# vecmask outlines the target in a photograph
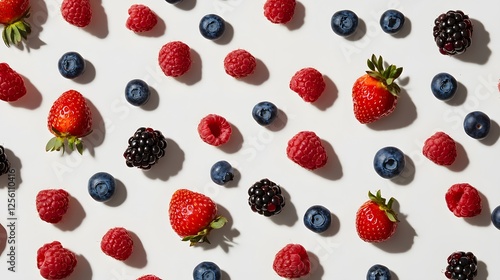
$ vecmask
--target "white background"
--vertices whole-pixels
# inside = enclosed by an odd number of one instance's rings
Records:
[[[159,24],[150,33],[138,35],[125,28],[128,7],[136,2],[91,0],[94,16],[88,28],[77,28],[65,22],[59,13],[60,1],[32,1],[31,23],[33,30],[28,45],[20,48],[0,46],[0,59],[25,77],[28,94],[16,103],[1,103],[1,141],[16,171],[17,194],[16,273],[8,272],[7,248],[0,254],[0,275],[2,279],[40,279],[36,264],[36,250],[44,244],[56,240],[78,255],[78,265],[70,279],[129,280],[151,272],[164,279],[191,279],[192,270],[199,262],[207,260],[217,263],[223,271],[223,279],[280,279],[272,269],[273,255],[287,243],[301,243],[308,251],[314,266],[308,279],[365,279],[367,269],[376,262],[391,268],[394,280],[443,279],[447,256],[455,250],[471,251],[478,256],[480,271],[476,280],[500,279],[500,273],[497,269],[500,232],[491,224],[490,213],[500,202],[497,141],[500,136],[497,83],[500,77],[499,42],[498,16],[493,1],[298,1],[293,21],[285,26],[272,24],[263,15],[263,0],[187,0],[176,6],[160,1],[145,2],[160,18]],[[399,82],[402,88],[398,107],[392,115],[371,125],[358,124],[352,112],[351,85],[366,69],[366,60],[372,53],[383,56],[387,62],[405,67]],[[69,88],[80,91],[91,104],[94,120],[94,132],[86,138],[84,155],[45,152],[45,143],[51,136],[45,124],[52,101]],[[212,244],[193,248],[180,241],[169,225],[168,206],[171,195],[178,188],[187,188],[209,195],[229,221],[225,228],[211,233]],[[361,241],[356,234],[354,223],[356,210],[367,198],[367,192],[379,190],[387,197],[394,196],[401,221],[395,235],[386,242],[376,245]],[[432,40],[433,19],[450,9],[462,9],[472,18],[474,25],[473,43],[464,55],[454,57],[442,56]],[[141,125],[161,130],[168,140],[166,156],[149,172],[128,168],[122,156],[130,136]],[[302,168],[286,158],[286,142],[300,130],[312,130],[324,141],[329,157],[328,165],[313,173]],[[247,204],[247,189],[261,178],[268,178],[282,186],[288,202],[280,216],[268,218],[253,213]],[[479,189],[483,199],[483,211],[479,216],[468,219],[457,218],[445,207],[444,194],[451,184],[467,182]],[[157,63],[158,52],[163,44],[179,39],[192,47],[193,67],[184,77],[176,79],[164,76]],[[72,196],[70,209],[60,224],[52,225],[39,220],[35,205],[37,191],[47,188],[65,188]],[[314,67],[325,75],[327,89],[315,104],[306,103],[287,87],[291,76],[302,67]],[[437,131],[447,132],[458,144],[458,159],[451,167],[438,166],[423,157],[421,151],[424,140]],[[128,261],[122,262],[112,259],[100,251],[100,240],[108,228],[122,225],[134,234],[135,251]],[[199,139],[196,129],[199,120],[210,112],[224,116],[233,126],[232,140],[221,148],[209,146]],[[407,171],[395,180],[382,179],[373,171],[372,160],[377,150],[388,145],[399,147],[407,156]],[[239,81],[224,73],[223,60],[227,52],[243,47],[258,59],[255,75]],[[112,174],[119,181],[115,197],[108,203],[95,202],[87,193],[87,179],[100,170]],[[463,117],[472,110],[481,110],[492,118],[491,134],[483,142],[468,137],[462,129]],[[333,226],[324,234],[316,234],[304,227],[302,217],[307,208],[315,204],[324,205],[333,212]],[[345,39],[334,34],[330,26],[331,15],[342,8],[354,11],[362,21],[355,36]],[[58,73],[57,61],[66,51],[78,51],[87,61],[87,71],[78,80],[67,80]],[[450,72],[459,82],[457,96],[447,103],[436,99],[430,91],[430,80],[438,72]],[[130,106],[124,98],[125,83],[134,78],[144,79],[154,91],[151,100],[142,108]],[[217,13],[227,21],[227,33],[214,43],[202,37],[198,30],[199,19],[207,13]],[[275,103],[280,109],[279,121],[269,128],[260,127],[251,116],[251,108],[263,99]],[[380,15],[389,8],[397,8],[406,15],[405,28],[395,36],[383,33],[378,23]],[[208,176],[211,165],[222,158],[237,168],[236,180],[228,186],[216,186]],[[0,189],[0,224],[7,224],[7,177],[2,175]]]

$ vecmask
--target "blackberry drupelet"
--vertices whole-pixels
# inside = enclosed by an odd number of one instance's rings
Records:
[[[10,163],[5,154],[5,150],[3,146],[0,145],[0,176],[9,172],[10,167]]]
[[[126,165],[129,167],[135,167],[146,170],[150,169],[161,158],[165,155],[165,149],[167,145],[166,139],[160,131],[150,128],[140,127],[128,141],[128,146],[123,155],[126,160]]]
[[[440,15],[435,20],[435,24],[433,28],[433,35],[440,52],[445,55],[452,55],[464,53],[471,44],[471,39],[473,31],[473,26],[469,16],[464,14],[461,10],[455,11],[451,10]]]
[[[468,252],[458,251],[451,254],[447,259],[448,265],[446,268],[445,275],[448,279],[457,279],[472,280],[477,274],[477,259],[472,252]]]
[[[285,198],[281,192],[281,187],[268,179],[262,179],[251,186],[248,191],[249,197],[248,202],[252,210],[253,211],[258,213],[267,217],[279,214],[282,210],[285,205]]]

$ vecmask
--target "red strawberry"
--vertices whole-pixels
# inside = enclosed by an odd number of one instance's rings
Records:
[[[224,60],[224,68],[226,73],[231,76],[235,78],[242,78],[247,76],[253,74],[256,67],[256,60],[254,56],[246,50],[241,49],[237,49],[232,51],[227,54]]]
[[[293,161],[306,169],[313,170],[324,166],[327,162],[328,157],[319,137],[315,133],[311,131],[301,131],[289,140],[286,151],[288,157]]]
[[[273,268],[276,273],[280,276],[289,279],[296,279],[309,274],[311,267],[309,257],[305,249],[302,245],[298,244],[288,244],[278,252],[275,257],[273,264]]]
[[[73,272],[75,267],[77,263],[76,255],[72,252],[62,246],[60,242],[54,240],[53,242],[45,244],[37,250],[37,266],[40,271],[40,274],[43,278],[52,280],[55,279],[63,279],[69,276]]]
[[[158,59],[159,65],[163,72],[167,76],[174,77],[178,77],[183,75],[190,69],[191,65],[191,51],[190,47],[186,44],[180,41],[172,41],[162,46],[159,52]]]
[[[75,26],[80,27],[84,27],[90,24],[92,17],[92,11],[91,6],[89,0],[63,0],[61,6],[61,13],[64,19],[69,23]]]
[[[217,206],[212,200],[212,199],[202,194],[186,189],[179,189],[173,193],[169,206],[169,215],[170,223],[173,229],[179,236],[183,238],[182,241],[189,241],[191,246],[205,242],[210,243],[207,237],[211,230],[222,228],[227,221],[226,218],[217,215]]]
[[[85,98],[78,92],[74,90],[68,90],[61,95],[53,104],[49,112],[47,125],[49,130],[54,136],[46,145],[46,151],[58,151],[62,148],[64,153],[65,147],[65,141],[68,145],[72,151],[76,146],[77,151],[81,154],[83,153],[83,143],[80,138],[92,133],[92,117],[90,109]]]
[[[433,162],[439,165],[451,165],[455,160],[457,155],[456,144],[454,140],[447,134],[443,132],[439,131],[427,139],[424,143],[423,150],[422,148],[423,155],[429,159]]]
[[[289,85],[290,89],[299,94],[302,99],[307,102],[313,102],[317,100],[321,95],[325,89],[326,85],[322,74],[314,68],[308,67],[300,70],[295,73],[291,79]]]
[[[129,233],[125,228],[121,227],[116,227],[108,230],[102,238],[100,243],[101,249],[105,254],[114,258],[118,260],[124,260],[128,259],[131,255],[133,251],[133,241]]]
[[[285,24],[291,20],[295,12],[296,0],[267,0],[264,5],[264,14],[267,19],[273,23],[280,24]]]
[[[28,0],[0,0],[0,24],[4,25],[4,28],[2,32],[2,37],[7,47],[13,44],[15,45],[19,43],[29,35],[31,31],[31,26],[25,19],[29,17],[30,1]]]
[[[448,190],[445,195],[445,199],[448,209],[453,212],[454,215],[458,217],[471,217],[476,216],[480,214],[482,210],[481,198],[476,188],[471,185],[467,183],[459,183],[451,186]]]
[[[140,4],[132,4],[128,10],[129,17],[126,22],[126,27],[131,30],[135,32],[143,32],[151,30],[157,23],[157,15],[148,7],[144,5]]]
[[[386,202],[385,198],[381,197],[380,189],[374,196],[371,192],[368,193],[369,199],[358,210],[356,214],[356,229],[358,234],[361,239],[367,242],[381,242],[387,240],[395,233],[398,223],[397,214],[392,209],[392,205],[395,199],[391,197],[387,203]]]
[[[392,64],[388,68],[384,68],[384,63],[382,57],[376,58],[374,54],[371,58],[366,62],[370,70],[364,75],[357,79],[354,84],[352,90],[353,108],[356,119],[363,124],[371,123],[383,117],[387,116],[393,112],[396,106],[400,88],[394,81],[401,75],[403,68],[398,68]]]
[[[214,114],[210,114],[202,118],[197,128],[200,138],[206,143],[215,146],[219,146],[229,141],[232,132],[232,128],[230,124],[224,117]]]
[[[0,63],[0,99],[4,101],[11,102],[17,100],[25,95],[27,91],[22,76],[20,75],[14,70],[6,63]]]
[[[36,197],[36,208],[41,219],[46,222],[51,223],[58,223],[62,218],[67,211],[69,206],[70,197],[67,191],[60,189],[47,189],[39,191]]]

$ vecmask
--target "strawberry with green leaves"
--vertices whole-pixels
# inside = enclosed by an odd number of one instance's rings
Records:
[[[31,31],[31,26],[25,19],[29,17],[30,1],[28,0],[0,0],[0,24],[4,25],[4,28],[2,32],[2,36],[3,40],[7,47],[11,45],[15,45],[19,43],[24,39],[26,40]]]
[[[396,212],[392,209],[392,205],[395,200],[392,196],[386,204],[386,198],[382,198],[380,190],[375,195],[370,192],[368,194],[369,200],[362,204],[362,205],[358,210],[356,214],[356,231],[361,239],[366,242],[381,242],[390,238],[395,233],[399,221],[398,221]]]

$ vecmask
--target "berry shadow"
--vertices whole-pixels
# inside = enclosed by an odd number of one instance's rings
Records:
[[[155,179],[159,179],[163,181],[167,181],[171,177],[177,175],[182,168],[185,159],[185,155],[183,151],[177,143],[173,140],[167,138],[167,147],[165,150],[165,156],[159,159],[157,163],[148,170],[144,170],[143,172],[148,178]]]
[[[164,2],[168,5],[173,6],[182,10],[188,11],[194,9],[196,5],[197,0],[191,0],[189,1],[182,1],[176,4],[170,4],[166,2]]]
[[[404,88],[402,88],[398,98],[397,105],[395,109],[391,114],[376,121],[366,125],[371,129],[379,131],[397,129],[406,127],[412,124],[416,120],[417,116],[417,112],[416,107],[407,92]]]
[[[225,21],[224,33],[220,38],[213,40],[213,42],[219,45],[225,45],[229,44],[232,40],[234,36],[234,29],[232,25],[229,22]]]
[[[318,169],[312,171],[313,173],[322,177],[329,180],[340,180],[343,176],[343,171],[342,166],[339,159],[332,146],[328,141],[322,139],[321,141],[324,148],[328,156],[327,163],[322,167]]]
[[[402,29],[397,32],[397,33],[391,35],[395,38],[400,39],[407,37],[410,33],[412,28],[412,24],[411,20],[407,17],[405,17],[404,25],[403,25]]]
[[[480,260],[478,260],[477,263],[477,269],[478,273],[476,277],[474,277],[474,280],[487,280],[488,278],[488,274],[487,267],[486,263]]]
[[[225,184],[224,186],[227,188],[232,188],[237,187],[241,179],[241,174],[238,169],[233,167],[233,179]]]
[[[96,70],[93,64],[89,61],[85,59],[85,69],[83,73],[79,76],[73,79],[73,81],[79,84],[88,84],[92,82],[95,79],[96,75]]]
[[[457,153],[457,157],[455,161],[452,165],[446,167],[451,171],[458,172],[460,172],[466,169],[470,162],[466,151],[463,146],[463,145],[456,141],[455,141]]]
[[[282,130],[286,125],[288,120],[288,118],[285,112],[282,110],[278,108],[278,112],[275,120],[268,125],[264,127],[270,131],[275,132]]]
[[[400,213],[399,208],[399,203],[394,200],[393,209],[398,214],[398,218],[399,222],[396,231],[393,236],[389,239],[383,242],[377,243],[372,243],[377,247],[386,252],[391,253],[402,253],[406,252],[410,250],[414,243],[414,239],[417,235],[415,229],[411,226],[407,220],[407,215]]]
[[[22,183],[22,171],[21,173],[22,165],[21,160],[9,149],[4,146],[4,151],[5,155],[9,161],[10,163],[11,169],[15,169],[15,189],[17,190]],[[4,181],[5,185],[0,185],[0,188],[4,187],[8,187],[8,180],[2,179]],[[9,174],[5,174],[1,176],[3,176],[7,177],[8,175]]]
[[[215,249],[213,248],[220,247],[227,254],[232,246],[233,247],[235,243],[234,238],[238,237],[240,234],[239,230],[235,229],[233,226],[233,219],[230,213],[226,208],[219,204],[217,204],[218,215],[224,216],[227,220],[227,223],[221,228],[212,230],[208,238],[211,243],[206,243],[198,245],[197,246],[201,247],[205,250]]]
[[[255,71],[254,73],[242,78],[238,78],[237,80],[248,84],[257,86],[262,84],[269,79],[270,75],[269,69],[267,67],[260,59],[256,58],[256,66]]]
[[[333,105],[335,101],[338,97],[338,89],[335,84],[328,76],[324,75],[323,74],[323,78],[324,80],[326,85],[325,90],[315,103],[314,101],[313,105],[317,107],[320,110],[324,111]]]
[[[451,99],[444,101],[447,105],[454,106],[459,106],[464,104],[467,99],[468,91],[466,87],[461,82],[457,81],[457,89],[454,95]]]
[[[102,0],[90,0],[90,4],[92,8],[92,19],[89,24],[85,27],[83,29],[92,35],[98,38],[103,39],[107,37],[109,33],[108,19],[104,8],[102,4]]]
[[[238,128],[238,127],[231,123],[230,122],[231,130],[231,134],[230,138],[228,142],[224,144],[219,146],[218,148],[224,152],[232,154],[237,152],[242,148],[244,140],[243,136],[241,132]]]
[[[48,18],[48,9],[45,0],[35,0],[31,1],[30,16],[27,20],[31,26],[31,32],[28,36],[28,40],[16,46],[20,50],[26,49],[28,52],[32,49],[38,49],[47,44],[41,40],[39,36],[43,30],[43,26],[46,22]]]
[[[269,219],[273,221],[275,224],[280,225],[291,227],[296,224],[299,220],[299,217],[297,213],[297,210],[293,203],[290,195],[285,188],[282,187],[281,190],[283,197],[284,195],[285,201],[285,205],[282,209],[282,212],[276,215],[269,217]]]
[[[55,224],[54,225],[58,228],[63,231],[72,231],[79,227],[82,223],[86,216],[86,213],[81,203],[74,196],[70,196],[69,204],[67,212],[64,215],[61,221]]]
[[[292,19],[287,23],[285,25],[290,31],[297,30],[301,28],[304,24],[305,21],[306,11],[305,7],[301,2],[297,1],[295,7],[294,13]]]
[[[93,103],[88,99],[86,99],[88,105],[90,109],[93,121],[93,125],[92,132],[88,135],[84,137],[83,142],[85,148],[90,154],[93,158],[95,155],[95,148],[101,145],[104,141],[106,133],[106,125],[102,116]]]
[[[5,228],[1,223],[0,225],[0,256],[1,256],[6,247],[7,242],[7,232]]]
[[[497,142],[500,137],[500,128],[499,124],[495,121],[494,120],[490,120],[490,130],[488,134],[485,138],[478,140],[481,143],[487,146],[492,146]]]
[[[473,63],[483,65],[487,63],[493,51],[487,46],[490,42],[490,36],[484,26],[479,20],[471,18],[474,28],[474,30],[472,38],[472,42],[469,48],[463,53],[459,55],[454,55],[453,57],[464,62]]]
[[[93,275],[92,269],[90,264],[88,260],[82,255],[76,255],[77,263],[77,264],[73,272],[66,278],[64,279],[71,280],[91,280]]]
[[[124,261],[125,264],[132,267],[137,268],[142,268],[146,267],[147,263],[148,263],[147,254],[143,245],[139,237],[133,231],[127,230],[133,242],[133,251],[129,258]]]
[[[357,41],[361,39],[366,35],[367,31],[367,26],[364,20],[360,18],[358,18],[358,26],[353,34],[343,37],[345,39],[352,42]],[[334,33],[336,36],[340,36],[338,35],[337,35]]]
[[[482,209],[480,214],[474,217],[464,218],[465,221],[471,225],[481,227],[485,227],[489,226],[492,222],[491,221],[491,209],[486,196],[478,190],[479,196],[481,197],[481,201]]]
[[[10,105],[16,107],[21,107],[27,109],[33,110],[38,108],[41,105],[43,97],[39,90],[34,86],[28,78],[20,74],[24,82],[24,84],[26,88],[26,95],[22,97],[16,101],[12,102],[9,102]]]
[[[305,276],[300,278],[300,279],[309,280],[319,280],[323,279],[324,273],[324,269],[322,265],[321,266],[320,258],[315,254],[310,251],[306,251],[309,258],[311,267],[309,274]]]
[[[336,235],[340,230],[340,221],[338,217],[332,211],[331,216],[331,223],[329,227],[326,231],[319,233],[318,234],[323,237],[330,237]]]
[[[415,165],[412,159],[407,155],[405,155],[405,166],[403,170],[399,175],[395,177],[390,179],[395,184],[403,186],[404,185],[408,185],[414,180],[415,176],[415,169],[416,171]]]
[[[108,206],[112,207],[116,207],[121,205],[126,200],[127,196],[127,190],[123,182],[115,177],[115,190],[113,195],[108,201],[102,202]]]
[[[184,74],[178,77],[175,77],[176,80],[187,85],[193,85],[199,82],[202,78],[202,60],[200,55],[198,52],[191,48],[190,52],[191,60],[191,66],[189,70]],[[185,2],[187,1],[182,1]]]
[[[142,109],[146,111],[152,111],[158,108],[160,100],[158,99],[160,98],[158,92],[154,87],[150,86],[149,85],[149,90],[150,94],[149,98],[147,102],[141,106],[138,106]],[[136,106],[131,105],[134,107]]]

